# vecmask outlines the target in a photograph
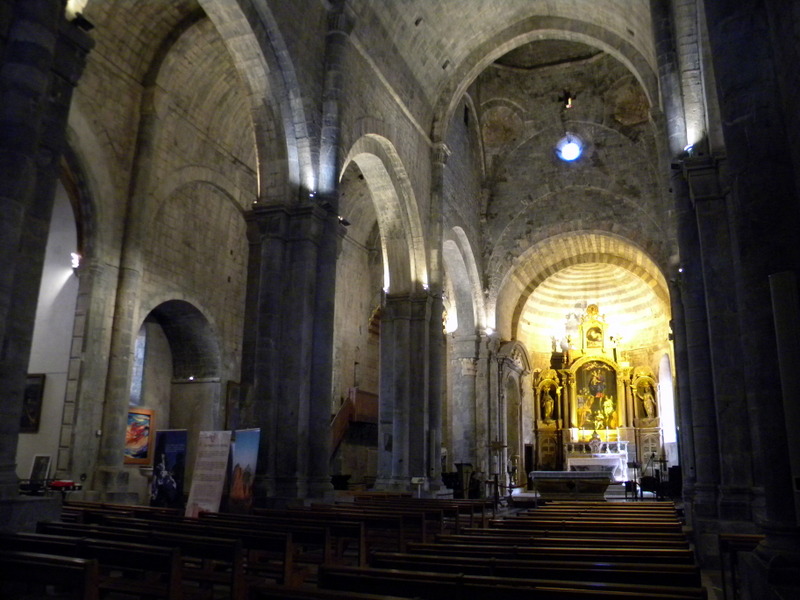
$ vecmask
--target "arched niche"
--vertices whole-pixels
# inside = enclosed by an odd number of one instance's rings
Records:
[[[217,430],[225,427],[225,408],[222,404],[220,353],[217,337],[205,315],[191,303],[181,300],[170,300],[157,305],[143,321],[135,342],[131,386],[130,407],[152,410],[152,436],[157,430],[187,429],[188,440],[186,490],[191,479],[199,432]],[[146,481],[142,480],[137,491],[142,496],[145,492]]]
[[[497,435],[489,438],[501,442],[492,447],[497,454],[492,458],[498,462],[499,471],[506,474],[506,485],[511,486],[520,486],[525,484],[526,478],[522,468],[523,447],[526,436],[524,410],[530,403],[526,393],[530,386],[527,382],[527,376],[531,373],[530,361],[525,346],[515,340],[503,344],[499,347],[497,355],[501,384],[497,407]]]

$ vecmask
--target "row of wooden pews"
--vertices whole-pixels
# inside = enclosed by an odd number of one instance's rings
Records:
[[[171,511],[95,503],[66,503],[63,523],[40,523],[37,534],[17,534],[3,546],[31,556],[60,556],[82,561],[71,568],[85,570],[84,579],[97,589],[94,597],[75,582],[76,598],[103,599],[123,589],[127,598],[270,600],[279,598],[315,600],[415,598],[436,600],[516,598],[535,594],[536,599],[649,598],[668,600],[705,600],[699,571],[672,504],[555,503],[504,517],[495,513],[491,502],[419,499],[383,494],[357,496],[350,501],[282,509],[262,509],[251,515],[207,513],[191,520]]]
[[[590,503],[555,503],[510,516],[490,518],[484,526],[464,527],[455,532],[437,532],[430,542],[409,542],[403,552],[371,552],[368,567],[324,565],[319,570],[319,588],[364,593],[377,593],[388,590],[400,596],[433,600],[517,598],[529,594],[537,599],[646,598],[705,600],[707,591],[701,586],[700,572],[673,505]],[[384,501],[387,507],[404,508],[410,500],[394,501]]]

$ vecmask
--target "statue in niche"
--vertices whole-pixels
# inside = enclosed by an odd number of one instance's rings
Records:
[[[647,418],[654,418],[656,415],[656,402],[652,385],[648,383],[642,386],[640,393],[638,395],[642,403],[644,414]]]
[[[557,393],[554,386],[546,388],[543,388],[541,392],[541,408],[543,420],[548,423],[552,421],[555,409],[556,400],[553,393]]]

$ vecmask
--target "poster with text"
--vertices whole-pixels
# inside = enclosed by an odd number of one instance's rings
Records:
[[[234,440],[231,445],[232,458],[231,463],[229,499],[229,511],[235,513],[249,513],[252,507],[253,495],[253,484],[255,476],[260,436],[260,429],[235,430]]]
[[[155,435],[153,476],[151,486],[150,505],[162,507],[183,508],[183,488],[188,435],[187,430],[158,430]]]
[[[224,487],[230,448],[231,431],[213,431],[211,432],[200,432],[199,436],[197,456],[188,500],[185,515],[191,517],[196,517],[202,512],[218,512]]]

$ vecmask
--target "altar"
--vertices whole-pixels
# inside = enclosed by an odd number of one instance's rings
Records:
[[[564,454],[566,461],[566,471],[571,472],[605,472],[617,482],[623,482],[628,480],[628,458],[627,441],[608,441],[592,440],[588,442],[565,442]]]
[[[605,493],[609,485],[615,481],[608,472],[600,471],[533,471],[528,475],[532,481],[534,489],[542,500],[604,500]]]

